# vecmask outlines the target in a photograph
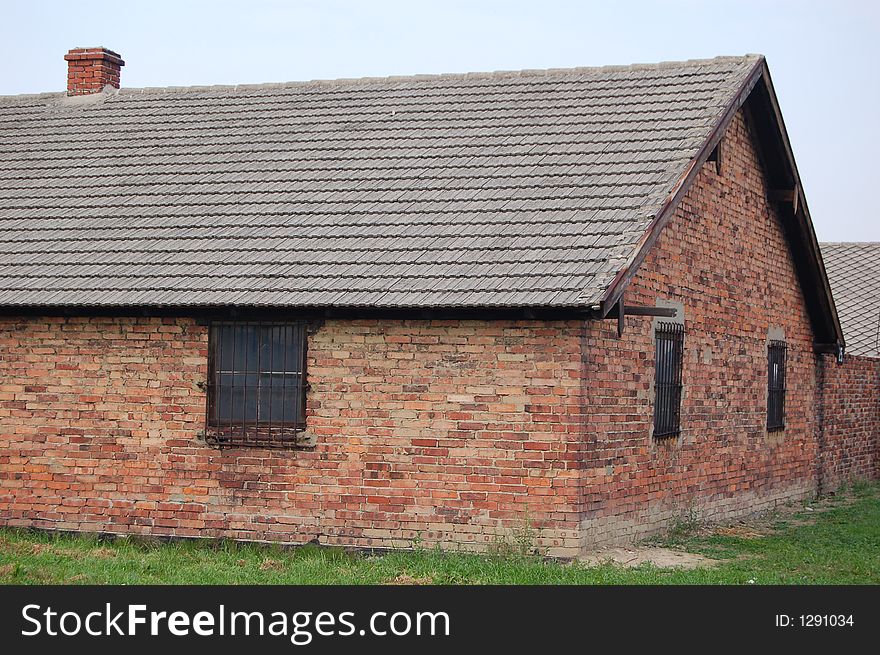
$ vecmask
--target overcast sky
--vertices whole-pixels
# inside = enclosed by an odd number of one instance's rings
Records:
[[[622,1],[582,2],[555,0],[456,1],[250,0],[195,2],[158,0],[114,2],[85,0],[4,2],[0,30],[0,95],[64,90],[66,74],[65,52],[73,47],[102,45],[120,53],[126,61],[121,84],[126,87],[290,81],[323,78],[621,64],[756,53],[767,56],[819,238],[824,241],[880,240],[880,210],[873,196],[878,187],[877,154],[880,143],[880,2],[844,0],[822,2],[769,0],[633,2]]]

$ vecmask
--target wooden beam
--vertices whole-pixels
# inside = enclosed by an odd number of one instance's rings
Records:
[[[798,187],[793,188],[795,189],[774,189],[769,191],[769,196],[770,200],[774,201],[791,203],[792,207],[793,213],[797,214],[799,207],[799,201],[800,195]]]
[[[664,307],[637,306],[631,305],[623,305],[624,315],[643,316],[665,317],[674,318],[677,314],[677,309]],[[620,302],[615,307],[605,318],[613,319],[618,318]]]
[[[768,192],[769,199],[773,201],[786,202],[794,202],[795,196],[795,189],[770,189]]]
[[[675,308],[636,306],[627,305],[625,308],[625,314],[631,315],[665,317],[674,317],[678,314]]]
[[[715,162],[716,172],[717,175],[721,175],[722,171],[722,166],[723,154],[722,150],[723,144],[723,140],[717,142],[717,144],[713,150],[708,157],[707,161]]]

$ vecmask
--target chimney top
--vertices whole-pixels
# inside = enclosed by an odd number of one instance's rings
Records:
[[[67,92],[69,96],[99,93],[108,85],[119,89],[120,83],[120,70],[124,63],[119,54],[103,47],[76,48],[69,51],[64,57],[68,64],[68,73]]]

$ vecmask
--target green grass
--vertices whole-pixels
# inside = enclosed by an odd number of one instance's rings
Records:
[[[813,512],[803,510],[726,531],[695,530],[696,525],[681,526],[656,544],[702,554],[717,560],[717,564],[689,570],[663,569],[648,565],[628,569],[611,563],[592,566],[554,562],[527,556],[485,556],[429,550],[368,555],[321,547],[286,548],[227,542],[182,542],[164,543],[130,539],[100,540],[94,537],[0,529],[0,584],[376,584],[396,581],[423,584],[786,584],[880,583],[880,484],[858,486],[816,506]]]

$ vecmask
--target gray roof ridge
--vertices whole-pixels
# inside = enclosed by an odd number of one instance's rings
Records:
[[[748,53],[744,55],[730,55],[682,60],[672,60],[653,63],[636,63],[624,65],[609,65],[588,67],[551,68],[537,69],[503,70],[476,72],[375,76],[352,78],[318,79],[297,81],[257,83],[152,87],[124,87],[113,91],[121,95],[131,95],[153,93],[177,93],[219,91],[248,91],[316,86],[372,84],[387,82],[404,82],[439,80],[510,79],[530,77],[551,77],[560,75],[669,69],[727,62],[751,62],[765,58],[760,54]],[[22,94],[0,95],[0,102],[47,99],[65,96],[65,91]]]

